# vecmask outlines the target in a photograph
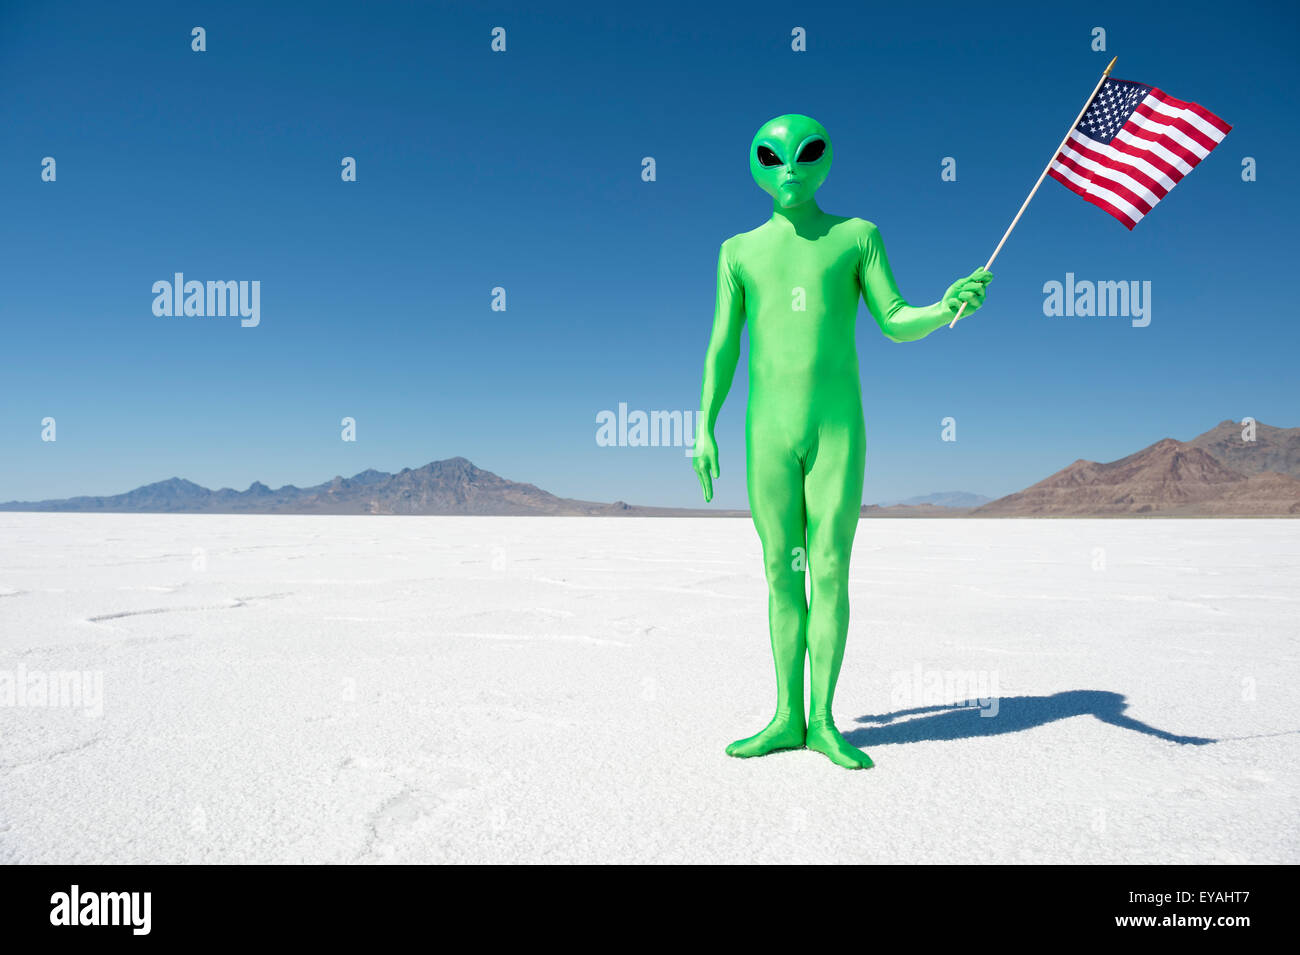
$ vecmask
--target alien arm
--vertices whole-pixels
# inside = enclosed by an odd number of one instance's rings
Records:
[[[719,252],[714,322],[705,360],[700,405],[699,426],[705,434],[712,435],[716,420],[731,386],[739,359],[741,333],[745,320],[744,289],[735,269],[728,246],[724,242]]]
[[[867,223],[867,229],[859,241],[860,254],[859,279],[863,296],[868,308],[884,335],[894,342],[907,342],[919,340],[952,320],[955,312],[941,301],[922,307],[911,306],[903,298],[896,284],[879,230],[872,223]]]

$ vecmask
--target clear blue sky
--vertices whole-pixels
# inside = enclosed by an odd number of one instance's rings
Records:
[[[680,448],[598,448],[595,415],[604,408],[694,409],[710,324],[718,243],[767,219],[771,202],[750,179],[745,152],[757,126],[780,112],[810,113],[831,131],[836,159],[818,200],[827,211],[871,219],[881,228],[904,296],[922,305],[984,261],[1110,56],[1120,55],[1116,73],[1204,105],[1234,125],[1233,133],[1132,232],[1048,179],[999,259],[984,312],[909,346],[884,340],[863,308],[859,343],[868,433],[867,502],[953,488],[1000,496],[1082,457],[1110,461],[1168,435],[1185,440],[1229,417],[1298,426],[1296,273],[1298,21],[1294,3],[821,5],[813,3],[505,5],[402,3],[25,3],[0,1],[0,278],[0,454],[0,501],[117,492],[177,474],[210,487],[315,483],[371,467],[392,471],[452,455],[566,496],[670,505],[698,504],[698,485]],[[260,280],[262,323],[153,316],[151,284],[179,270],[189,278]],[[1044,318],[1042,285],[1069,272],[1083,279],[1151,281],[1153,320]],[[744,367],[718,425],[723,469],[716,505],[743,507]],[[340,182],[340,157],[357,157],[358,183]],[[358,419],[358,442],[339,441],[342,416]],[[208,52],[190,52],[190,29],[206,27]],[[957,443],[940,442],[940,419],[957,418]],[[508,53],[489,51],[494,26],[507,28]],[[807,28],[808,52],[790,52],[790,30]],[[1241,181],[1241,157],[1257,158],[1258,182]],[[957,182],[939,180],[943,156],[958,159]],[[40,182],[42,157],[57,159],[57,183]],[[42,417],[57,418],[57,443],[40,441]],[[641,182],[641,157],[656,157],[658,181]],[[489,309],[493,286],[507,288],[507,312]],[[1107,53],[1090,50],[1092,27],[1107,29]]]

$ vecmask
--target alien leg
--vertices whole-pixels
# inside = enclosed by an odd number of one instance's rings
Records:
[[[849,621],[848,577],[852,545],[860,515],[865,459],[865,433],[859,400],[823,420],[815,450],[810,455],[805,483],[811,580],[811,595],[807,636],[810,662],[810,705],[806,746],[827,755],[834,763],[847,768],[869,768],[874,764],[865,753],[848,743],[834,726],[832,703],[844,653]]]
[[[777,704],[774,719],[759,734],[733,742],[726,749],[727,754],[738,757],[760,756],[775,750],[803,747],[805,735],[804,694],[805,631],[807,619],[803,468],[793,448],[774,430],[768,431],[750,421],[747,425],[747,487],[752,517],[762,544],[769,595],[769,629],[777,683]]]

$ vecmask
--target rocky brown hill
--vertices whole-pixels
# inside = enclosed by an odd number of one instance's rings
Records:
[[[1253,442],[1243,439],[1243,425],[1226,419],[1214,428],[1188,442],[1192,446],[1202,449],[1229,467],[1248,474],[1257,474],[1269,471],[1300,478],[1300,428],[1285,429],[1262,424],[1255,425]]]
[[[1125,516],[1300,516],[1300,478],[1271,471],[1249,473],[1228,465],[1196,443],[1166,438],[1128,457],[1108,463],[1079,460],[1029,488],[986,504],[972,512],[973,517],[1027,516],[1062,517]]]

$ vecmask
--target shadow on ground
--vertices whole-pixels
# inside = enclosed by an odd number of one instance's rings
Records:
[[[985,712],[995,712],[987,700],[982,710],[976,702],[919,707],[886,714],[861,716],[855,722],[867,725],[842,733],[850,743],[861,748],[886,744],[953,740],[1018,732],[1076,716],[1091,716],[1115,726],[1183,745],[1202,745],[1219,742],[1215,739],[1172,734],[1125,715],[1126,704],[1123,694],[1093,690],[1072,690],[1045,696],[1003,697],[996,701],[996,715],[984,716]]]

